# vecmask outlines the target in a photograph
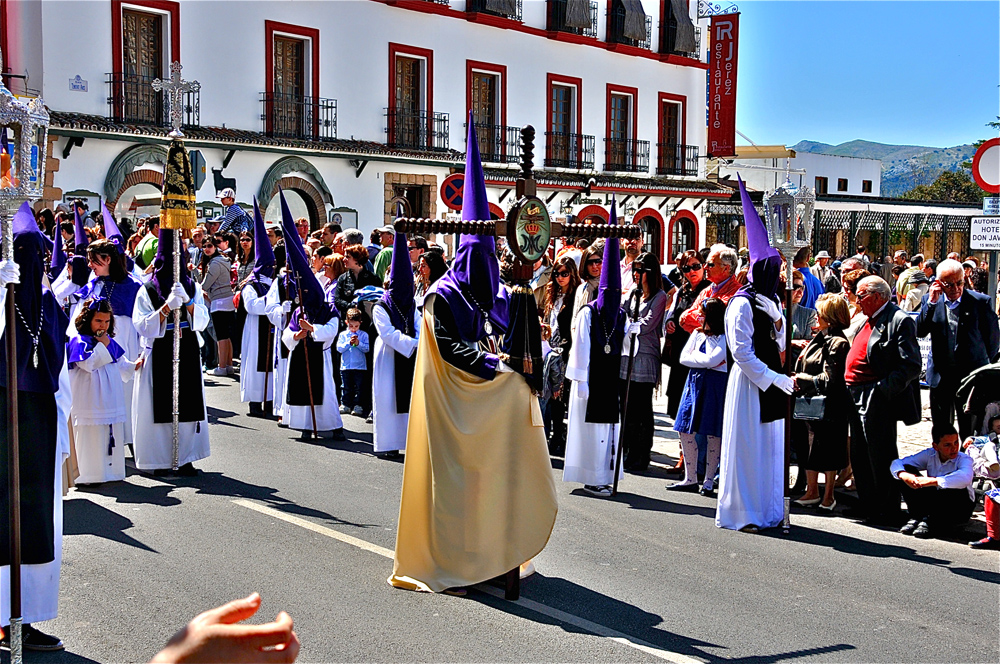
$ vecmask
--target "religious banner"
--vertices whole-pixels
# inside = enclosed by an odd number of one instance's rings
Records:
[[[731,157],[736,155],[736,104],[739,13],[712,16],[710,28],[711,32],[709,82],[708,147],[707,152],[710,157]]]

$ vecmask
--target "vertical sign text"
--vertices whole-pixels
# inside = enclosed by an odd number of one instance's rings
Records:
[[[711,25],[708,114],[708,155],[714,157],[735,157],[737,68],[739,27],[739,14],[712,16]]]

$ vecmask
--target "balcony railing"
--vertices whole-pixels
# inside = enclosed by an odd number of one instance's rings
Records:
[[[448,6],[450,5],[450,0],[426,0],[428,1],[437,4]]]
[[[646,141],[627,139],[605,138],[605,171],[645,172],[649,172],[650,142]]]
[[[522,21],[522,0],[467,0],[466,5],[466,11],[469,13],[480,13],[507,18],[518,21]]]
[[[593,136],[582,135],[573,133],[546,132],[546,149],[545,166],[587,170],[594,169],[595,140]]]
[[[163,94],[154,90],[151,84],[157,77],[120,73],[109,73],[105,76],[108,87],[108,117],[116,122],[164,126],[168,124],[169,117],[165,105],[165,98]],[[200,91],[190,91],[183,94],[183,126],[198,126],[200,122]]]
[[[598,6],[597,2],[590,2],[589,5],[591,24],[589,28],[570,27],[566,25],[566,10],[567,0],[548,0],[548,20],[547,29],[550,31],[562,32],[596,38],[597,36]]]
[[[337,138],[337,100],[316,97],[277,93],[263,92],[260,96],[262,107],[261,117],[264,133],[272,137],[290,138],[308,140],[329,140]]]
[[[449,115],[445,113],[406,110],[393,108],[385,110],[386,121],[387,145],[392,147],[423,150],[447,150],[449,146]]]
[[[702,31],[700,27],[695,26],[695,50],[690,52],[677,50],[675,47],[676,37],[676,22],[672,18],[666,25],[662,26],[661,41],[659,48],[660,53],[666,54],[677,55],[697,60],[701,60],[701,43]]]
[[[520,128],[506,126],[475,123],[481,160],[485,162],[500,163],[516,163],[520,158]]]
[[[645,16],[645,39],[641,41],[624,36],[625,20],[625,10],[621,5],[617,5],[614,9],[609,12],[609,20],[607,36],[607,41],[611,43],[615,43],[632,46],[648,50],[651,50],[652,22],[650,15]]]
[[[657,175],[698,176],[698,165],[699,149],[697,145],[691,145],[658,143],[658,158]]]

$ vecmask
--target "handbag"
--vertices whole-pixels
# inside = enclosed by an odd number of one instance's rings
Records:
[[[818,395],[820,396],[799,396],[795,398],[793,413],[793,419],[811,421],[822,420],[824,417],[826,396]]]

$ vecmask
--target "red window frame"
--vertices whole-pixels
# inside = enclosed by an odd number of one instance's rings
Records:
[[[122,0],[111,0],[112,22],[112,71],[117,77],[121,75],[123,68],[122,21],[122,12],[125,5],[138,8],[154,10],[158,13],[165,12],[169,15],[170,31],[169,38],[170,50],[168,62],[181,62],[180,33],[180,3],[169,0],[130,0],[126,3]]]
[[[314,100],[313,125],[313,135],[318,136],[319,118],[318,106],[320,79],[320,33],[319,29],[265,19],[265,93],[270,98],[274,93],[274,41],[275,33],[283,33],[310,40],[310,65],[311,71],[309,96]],[[265,120],[267,132],[272,131],[273,117],[267,117]]]
[[[659,224],[659,246],[654,247],[655,252],[660,265],[672,263],[672,257],[666,257],[666,262],[664,259],[665,254],[664,245],[667,236],[665,220],[658,210],[652,207],[649,207],[638,210],[633,217],[634,223],[640,222],[646,218],[652,218]],[[695,227],[697,231],[697,223],[695,220]]]
[[[545,124],[545,132],[553,132],[551,120],[551,103],[554,85],[574,86],[576,90],[574,100],[576,120],[576,134],[582,135],[582,78],[550,73],[546,73],[546,92],[544,112]],[[577,162],[582,160],[582,141],[578,141]],[[549,153],[548,141],[546,141],[546,159]]]
[[[396,65],[396,56],[412,57],[424,59],[426,64],[425,79],[426,77],[425,107],[427,115],[427,133],[428,147],[431,147],[433,130],[433,70],[433,50],[397,43],[389,42],[388,83],[388,100],[387,109],[392,110],[396,105],[395,91]],[[387,116],[387,139],[391,140],[395,127],[394,115],[390,112]]]
[[[657,146],[657,168],[661,167],[663,154],[660,145],[663,134],[663,129],[665,122],[664,103],[677,103],[680,107],[678,115],[679,121],[679,129],[678,133],[681,145],[687,145],[686,135],[687,115],[686,117],[687,96],[664,92],[658,92],[657,107],[658,120],[657,123],[657,134],[656,138]]]
[[[472,81],[474,71],[484,72],[497,75],[500,79],[498,107],[498,115],[501,126],[506,127],[507,123],[507,66],[473,60],[466,60],[466,106],[465,119],[467,123],[472,107],[472,91],[473,85]],[[501,156],[506,158],[506,140],[501,140],[500,148]]]
[[[637,136],[638,118],[638,88],[618,85],[606,83],[606,118],[605,137],[606,141],[611,138],[612,120],[612,95],[618,95],[631,96],[631,102],[629,110],[631,127],[631,139],[633,143],[633,159],[637,156],[635,152]],[[605,143],[605,161],[607,161],[607,143]]]
[[[0,0],[0,51],[2,51],[4,57],[4,61],[1,74],[11,69],[9,64],[10,58],[10,52],[8,48],[8,29],[7,0]]]
[[[700,233],[699,223],[697,217],[693,212],[686,210],[679,210],[672,216],[668,225],[668,229],[666,243],[664,251],[670,254],[666,256],[666,264],[674,264],[673,247],[673,243],[674,227],[678,220],[682,219],[686,219],[692,222],[694,230],[694,249],[697,249],[699,245]]]

